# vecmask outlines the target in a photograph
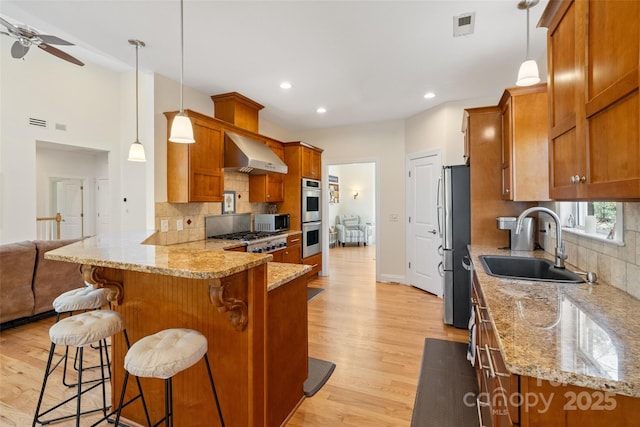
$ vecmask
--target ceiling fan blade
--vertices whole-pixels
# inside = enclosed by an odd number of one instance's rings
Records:
[[[65,45],[74,45],[74,44],[60,38],[56,36],[50,35],[45,35],[39,34],[37,37],[41,39],[44,43],[48,44]]]
[[[0,24],[6,27],[10,33],[15,34],[19,32],[18,27],[17,27],[4,19],[0,17]]]
[[[72,63],[80,66],[84,66],[85,64],[74,57],[56,48],[45,43],[40,43],[38,47],[53,55]]]
[[[14,58],[19,59],[24,57],[29,50],[29,46],[23,46],[19,41],[15,41],[12,46],[11,49],[11,56]]]

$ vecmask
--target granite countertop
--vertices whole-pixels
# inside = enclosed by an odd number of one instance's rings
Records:
[[[211,241],[205,240],[169,246],[159,246],[141,243],[153,235],[153,231],[145,232],[128,232],[99,235],[47,252],[44,258],[111,268],[197,279],[213,279],[225,277],[271,261],[273,257],[268,254],[257,254],[223,250],[230,248],[229,243],[224,241]]]
[[[618,289],[599,280],[596,284],[572,284],[504,279],[488,275],[479,259],[479,255],[535,256],[553,260],[553,256],[543,251],[511,251],[471,245],[469,250],[489,311],[490,320],[497,333],[499,344],[506,366],[511,373],[601,390],[640,398],[640,301]],[[567,264],[568,269],[575,271],[574,267]]]
[[[312,267],[304,264],[297,264],[273,262],[269,262],[267,265],[267,281],[268,291],[275,289],[289,282],[294,279],[304,275],[311,271]]]

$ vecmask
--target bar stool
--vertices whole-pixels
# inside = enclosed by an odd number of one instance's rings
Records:
[[[107,409],[105,383],[106,382],[102,349],[100,350],[101,380],[85,390],[82,389],[83,357],[83,348],[99,341],[101,347],[105,339],[121,331],[125,334],[125,338],[128,342],[123,320],[121,315],[111,310],[94,310],[65,318],[54,324],[49,331],[51,345],[43,382],[33,422],[34,427],[37,423],[46,424],[76,417],[76,427],[80,427],[80,415],[101,411],[106,415]],[[51,367],[56,345],[74,346],[78,348],[78,357],[79,363],[77,389],[77,394],[40,413],[48,379],[57,366]],[[81,412],[81,399],[82,395],[92,390],[102,384],[102,407],[95,409]],[[39,419],[76,398],[77,400],[76,413],[44,421]]]
[[[108,305],[107,294],[107,290],[103,288],[96,289],[91,285],[87,283],[87,286],[75,289],[62,293],[54,300],[52,304],[56,314],[56,323],[60,320],[61,315],[66,314],[70,316],[75,312],[85,312],[89,310],[96,310]],[[67,345],[64,356],[55,364],[54,369],[64,360],[64,365],[63,376],[62,383],[68,387],[73,387],[78,384],[68,384],[66,379],[68,355],[69,349]],[[110,364],[108,352],[106,350],[107,345],[106,340],[103,340],[104,347],[98,346],[98,349],[105,349],[106,362],[109,372],[108,376],[110,379]],[[74,369],[77,370],[77,360],[78,352],[76,348],[76,354],[74,360]],[[92,369],[100,367],[100,365],[85,367],[85,370]],[[96,381],[96,380],[85,381],[85,384]]]
[[[188,329],[167,329],[146,337],[133,344],[126,354],[124,362],[125,376],[119,406],[114,424],[118,425],[129,375],[133,375],[137,378],[141,377],[165,379],[165,417],[158,421],[154,426],[158,426],[163,420],[166,426],[173,426],[172,377],[178,373],[196,364],[200,359],[204,358],[219,417],[222,427],[225,426],[207,354],[208,343],[206,337],[197,331]]]

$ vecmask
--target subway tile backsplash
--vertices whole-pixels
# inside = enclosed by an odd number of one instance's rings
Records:
[[[593,271],[598,275],[598,279],[608,283],[626,292],[636,298],[640,300],[640,203],[624,203],[624,246],[617,245],[568,233],[563,233],[563,238],[568,256],[567,262],[576,266],[583,271]],[[555,233],[541,233],[540,242],[547,252],[554,254],[556,244]],[[540,204],[556,211],[555,202],[549,202]]]
[[[157,202],[155,206],[155,227],[157,231],[155,244],[162,245],[168,245],[205,239],[205,216],[222,214],[222,202],[204,203],[179,203]],[[267,203],[249,203],[249,176],[243,173],[235,172],[225,172],[225,191],[236,191],[236,213],[266,213]],[[169,227],[167,232],[161,232],[161,220],[168,220]],[[177,224],[179,219],[183,219],[183,230],[177,231]]]

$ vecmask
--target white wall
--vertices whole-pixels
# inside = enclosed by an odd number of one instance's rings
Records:
[[[442,154],[442,165],[449,165],[463,164],[464,138],[461,129],[464,109],[485,106],[498,105],[500,94],[496,94],[496,98],[486,98],[449,102],[417,114],[405,120],[406,150],[407,154],[436,149],[440,149]]]
[[[0,110],[0,244],[36,238],[36,141],[45,141],[110,151],[109,174],[113,191],[113,202],[116,207],[120,194],[121,149],[120,130],[120,79],[117,73],[89,64],[81,68],[34,48],[23,60],[12,59],[8,54],[12,42],[10,38],[2,37],[0,41],[3,53],[0,57]],[[48,128],[33,127],[28,124],[29,116],[46,120],[49,124]],[[113,224],[120,227],[120,213],[114,210]],[[56,124],[66,125],[66,131],[56,129]]]

